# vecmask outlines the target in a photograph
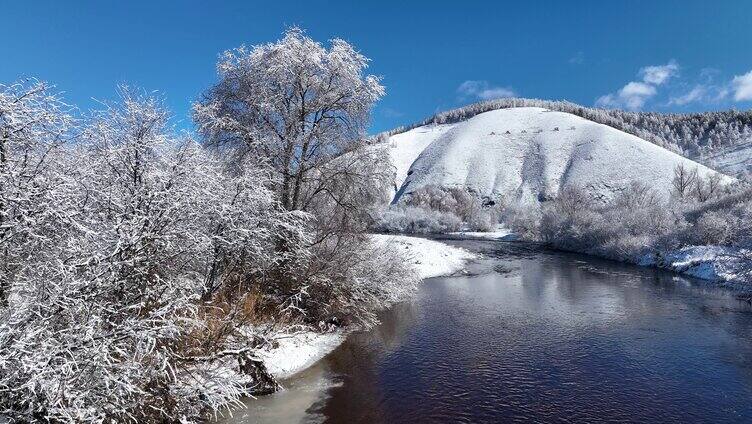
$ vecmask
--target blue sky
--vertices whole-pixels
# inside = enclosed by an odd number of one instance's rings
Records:
[[[179,127],[190,128],[190,103],[214,81],[216,56],[225,49],[277,40],[288,25],[300,25],[315,39],[345,38],[372,60],[370,72],[383,76],[387,94],[374,111],[372,132],[416,121],[436,112],[494,96],[514,95],[550,99],[565,99],[585,105],[664,111],[694,111],[752,107],[752,1],[532,1],[502,2],[480,1],[340,1],[223,1],[75,1],[0,1],[1,18],[0,37],[0,82],[9,83],[21,76],[33,76],[55,83],[69,101],[85,110],[96,105],[92,99],[109,100],[117,83],[127,83],[163,93]]]

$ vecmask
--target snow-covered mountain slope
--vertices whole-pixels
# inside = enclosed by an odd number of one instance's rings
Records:
[[[540,200],[554,198],[561,189],[570,186],[583,188],[598,198],[609,199],[635,181],[643,182],[668,196],[675,166],[681,163],[691,169],[697,167],[699,175],[706,177],[715,171],[630,134],[566,113],[533,107],[521,107],[485,112],[459,123],[418,127],[390,138],[390,154],[397,169],[395,184],[398,188],[393,201],[397,202],[404,195],[426,185],[437,185],[443,187],[463,187],[483,197],[528,200]]]
[[[406,132],[392,136],[389,140],[389,152],[392,164],[396,169],[394,194],[399,189],[406,178],[410,168],[419,155],[432,143],[454,126],[454,124],[444,124],[442,125],[431,125],[419,127]]]
[[[746,173],[752,173],[752,141],[720,149],[715,153],[704,158],[703,162],[709,164],[712,168],[729,175],[740,175]]]

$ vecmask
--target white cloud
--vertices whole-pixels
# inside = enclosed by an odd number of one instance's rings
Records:
[[[711,67],[705,67],[700,70],[700,77],[704,79],[708,82],[713,82],[717,76],[719,76],[723,73],[719,69]]]
[[[605,108],[614,108],[618,107],[618,102],[613,94],[608,94],[600,97],[596,99],[595,104],[596,107]]]
[[[619,91],[619,97],[624,101],[628,108],[633,109],[637,109],[642,107],[647,99],[655,95],[657,91],[655,87],[651,85],[639,82],[630,82]]]
[[[736,76],[732,80],[731,84],[735,101],[752,101],[752,71],[745,74]]]
[[[680,66],[672,59],[666,65],[654,65],[642,67],[638,72],[639,79],[629,82],[617,91],[598,97],[594,103],[598,107],[637,110],[641,109],[652,100],[651,104],[667,107],[674,106],[682,107],[690,104],[713,105],[725,104],[730,106],[734,102],[752,101],[752,71],[736,76],[730,80],[721,77],[723,71],[713,68],[702,68],[694,79],[679,78]],[[668,94],[660,97],[661,101],[657,104],[657,99],[660,93]]]
[[[642,108],[648,100],[657,94],[657,87],[663,84],[678,73],[679,67],[675,61],[671,60],[670,62],[664,65],[653,65],[644,67],[639,70],[638,74],[641,78],[641,81],[630,81],[617,92],[605,95],[598,98],[595,103],[597,107],[614,108],[624,108],[632,110],[637,110]]]
[[[689,91],[683,95],[671,97],[669,100],[669,105],[675,105],[682,106],[705,99],[708,92],[708,87],[701,85],[697,85]]]
[[[478,93],[478,97],[485,99],[489,99],[507,97],[511,97],[515,96],[515,92],[511,88],[497,87],[492,87],[485,89]]]
[[[667,65],[659,65],[647,66],[640,69],[639,74],[642,78],[643,82],[657,86],[663,84],[669,79],[677,74],[679,67],[677,63],[672,59]]]
[[[459,93],[462,98],[473,97],[484,100],[507,97],[514,97],[516,94],[513,89],[508,87],[492,86],[486,81],[474,80],[467,80],[461,84],[457,89],[458,95]]]
[[[655,87],[646,83],[633,81],[627,84],[615,94],[608,94],[597,99],[596,106],[609,108],[616,107],[624,107],[628,109],[635,110],[642,108],[647,100],[655,95],[657,91]]]

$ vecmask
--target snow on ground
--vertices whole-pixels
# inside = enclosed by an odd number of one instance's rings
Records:
[[[290,334],[282,333],[275,334],[267,337],[275,347],[262,350],[257,354],[264,362],[271,374],[278,379],[285,379],[309,367],[324,357],[342,343],[347,335],[343,332],[319,333],[311,331],[304,331]],[[405,257],[414,265],[421,279],[452,274],[463,269],[466,262],[478,256],[464,249],[451,246],[437,241],[400,235],[372,235],[374,242],[379,243],[393,243],[397,249],[404,252]]]
[[[723,147],[719,149],[711,155],[703,159],[703,162],[708,164],[718,171],[723,172],[729,175],[733,175],[742,174],[746,172],[752,172],[752,140],[748,142],[729,147]]]
[[[474,231],[463,231],[447,233],[450,235],[459,235],[465,237],[478,238],[482,239],[495,240],[516,240],[517,236],[512,232],[512,230],[502,225],[498,225],[493,231],[480,232]]]
[[[677,251],[655,255],[646,256],[639,261],[639,265],[650,266],[656,266],[669,269],[679,273],[710,281],[721,283],[726,283],[741,289],[750,290],[749,284],[752,279],[752,250],[722,246],[689,246]]]
[[[341,332],[319,333],[311,331],[305,331],[293,334],[279,334],[271,338],[276,341],[276,348],[261,351],[257,354],[264,362],[269,372],[277,379],[283,379],[307,368],[328,354],[343,342],[346,335]]]
[[[477,255],[462,248],[454,247],[438,241],[408,236],[377,234],[372,236],[377,243],[393,243],[397,249],[405,252],[405,257],[412,263],[422,279],[453,274],[463,269],[467,261],[477,258]]]
[[[523,107],[489,111],[453,125],[431,125],[417,128],[390,138],[392,158],[399,171],[397,176],[405,175],[404,183],[395,197],[395,202],[404,194],[429,184],[445,187],[463,187],[482,196],[532,200],[554,198],[563,187],[572,186],[586,189],[596,197],[608,199],[634,181],[643,182],[668,195],[675,166],[682,163],[691,169],[696,167],[702,177],[715,172],[706,167],[637,137],[607,126],[590,121],[571,114],[532,107]],[[414,158],[408,172],[404,166]]]
[[[389,144],[389,152],[392,164],[396,167],[396,172],[394,185],[395,189],[391,194],[394,196],[396,192],[402,185],[412,164],[425,149],[426,147],[454,126],[451,124],[443,124],[441,125],[431,125],[419,127],[409,131],[390,137]]]

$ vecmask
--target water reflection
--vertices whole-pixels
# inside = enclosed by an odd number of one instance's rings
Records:
[[[733,294],[663,272],[565,254],[543,253],[526,246],[481,242],[456,241],[462,245],[485,253],[492,258],[473,265],[469,276],[426,280],[417,298],[382,314],[382,324],[370,332],[355,334],[314,369],[298,377],[286,393],[251,402],[245,415],[254,422],[380,422],[639,421],[681,422],[694,421],[731,422],[752,421],[752,313],[748,304],[736,300]],[[314,391],[298,390],[298,385],[320,388]],[[287,411],[287,415],[269,415],[274,410]]]

